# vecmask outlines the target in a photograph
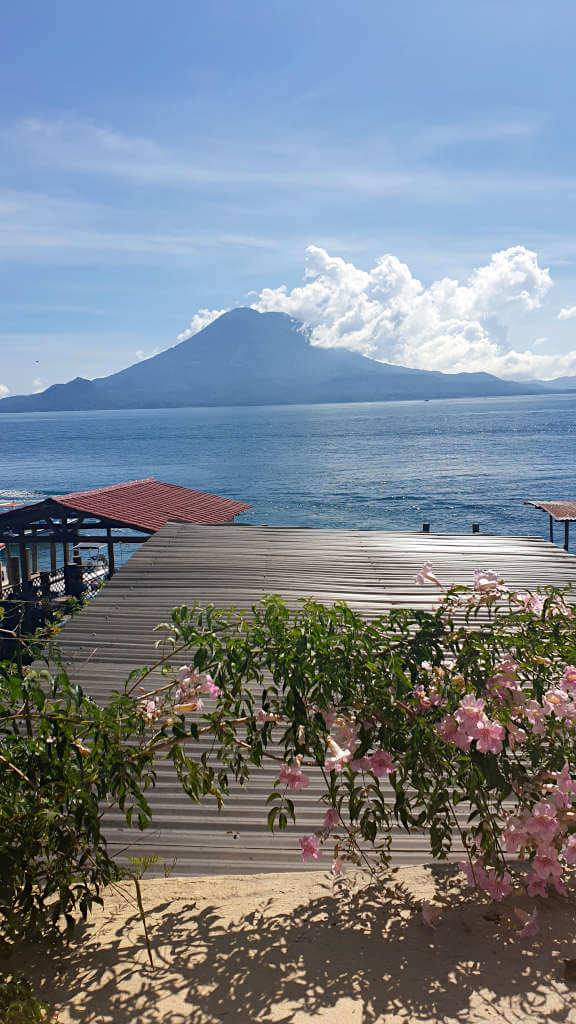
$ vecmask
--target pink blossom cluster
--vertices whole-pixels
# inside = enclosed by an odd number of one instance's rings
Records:
[[[310,783],[309,779],[300,768],[300,762],[297,758],[297,763],[293,765],[283,764],[277,778],[278,782],[285,785],[293,792],[298,792],[308,787]]]
[[[458,747],[465,751],[469,750],[473,741],[475,741],[478,752],[499,754],[503,748],[503,743],[506,736],[506,730],[499,722],[489,719],[484,711],[485,701],[470,694],[466,694],[462,699],[453,715],[446,715],[437,725],[437,732],[445,741],[454,743]]]
[[[479,592],[490,593],[496,596],[506,591],[502,581],[498,577],[496,573],[490,570],[476,570],[474,577],[474,589]]]
[[[521,605],[525,610],[537,616],[541,615],[544,609],[544,600],[538,595],[527,593],[515,593],[513,596],[515,601]]]
[[[483,857],[479,857],[474,861],[465,861],[459,862],[459,866],[466,876],[469,885],[473,888],[479,888],[487,892],[496,901],[502,900],[512,892],[512,882],[510,874],[506,871],[500,876],[493,867],[485,867]]]
[[[572,800],[576,790],[576,784],[566,764],[560,773],[556,774],[554,783],[547,783],[543,789],[543,798],[529,808],[525,808],[509,816],[502,837],[503,844],[508,853],[529,853],[532,858],[529,872],[526,879],[527,889],[530,896],[546,896],[549,885],[561,894],[565,892],[562,877],[565,864],[576,865],[576,834],[572,831],[576,824],[576,817],[572,809]]]
[[[207,672],[203,678],[196,670],[188,666],[184,666],[178,671],[179,683],[173,693],[168,687],[161,698],[158,694],[142,700],[138,704],[139,711],[150,725],[164,715],[168,721],[173,712],[179,714],[202,711],[204,704],[199,694],[205,694],[213,699],[221,694],[221,690]]]
[[[425,686],[419,683],[412,692],[413,695],[416,699],[421,710],[426,711],[434,707],[439,707],[444,703],[440,694],[434,690],[427,690]]]
[[[147,700],[140,701],[138,708],[139,712],[150,725],[159,718],[161,714],[160,702],[157,696]]]
[[[180,683],[179,688],[176,692],[175,697],[175,703],[185,701],[191,697],[193,698],[202,693],[211,698],[217,698],[221,693],[221,689],[215,684],[213,679],[210,674],[206,673],[203,681],[197,670],[189,666],[183,666],[178,672]]]
[[[488,691],[498,698],[500,704],[519,705],[524,704],[524,693],[521,685],[517,677],[519,666],[512,658],[507,658],[495,667],[493,674],[487,685]]]
[[[431,563],[427,562],[415,576],[414,579],[417,584],[421,586],[427,583],[432,583],[442,589],[442,585],[436,576],[432,571]]]

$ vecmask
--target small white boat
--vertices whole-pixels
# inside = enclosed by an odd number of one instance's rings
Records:
[[[74,553],[80,554],[82,561],[82,565],[88,570],[99,570],[108,571],[108,560],[105,553],[107,549],[105,544],[100,545],[96,543],[80,542],[74,546]]]

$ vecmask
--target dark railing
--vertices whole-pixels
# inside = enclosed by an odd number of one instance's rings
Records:
[[[30,634],[50,620],[56,612],[65,611],[71,598],[81,600],[96,590],[108,577],[107,570],[89,568],[76,563],[70,563],[54,571],[43,571],[15,584],[3,585],[0,595],[0,606],[3,610],[4,614],[1,620],[0,641],[0,657],[8,656],[9,652],[4,649],[9,642],[7,630],[16,629],[20,632]]]

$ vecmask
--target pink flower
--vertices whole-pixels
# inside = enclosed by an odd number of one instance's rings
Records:
[[[502,834],[502,839],[507,852],[516,852],[526,846],[529,840],[526,823],[526,815],[520,817],[510,817],[506,824],[506,828]]]
[[[563,798],[562,803],[566,805],[571,803],[570,795],[576,793],[576,782],[573,780],[567,764],[565,764],[561,772],[556,774],[556,785],[559,793]]]
[[[220,687],[215,684],[212,678],[209,674],[206,674],[205,681],[200,687],[200,692],[207,693],[210,697],[214,698],[220,695],[222,691]]]
[[[519,920],[522,927],[517,932],[518,938],[529,938],[535,936],[539,931],[539,927],[537,919],[538,915],[537,908],[533,909],[531,914],[519,908],[514,908],[514,913]]]
[[[332,755],[332,757],[327,757],[324,764],[325,770],[341,772],[345,764],[352,760],[352,752],[348,749],[342,750],[332,737],[328,736],[326,741]]]
[[[336,876],[340,876],[344,874],[345,870],[345,863],[343,858],[338,856],[333,860],[332,867],[332,871]]]
[[[524,609],[538,616],[542,614],[544,607],[544,602],[542,598],[537,595],[531,594],[530,593],[522,594],[519,593],[514,595],[517,601],[523,605]]]
[[[512,884],[511,877],[507,871],[502,877],[498,877],[494,871],[486,872],[483,888],[486,890],[493,900],[500,901],[507,897],[512,891]]]
[[[568,692],[576,691],[576,666],[570,666],[572,665],[566,667],[563,675],[559,683],[559,688]]]
[[[467,694],[460,702],[459,706],[454,715],[454,717],[468,737],[472,739],[477,738],[478,732],[478,723],[484,716],[485,701],[479,698],[475,698],[472,694]]]
[[[545,898],[548,896],[546,882],[542,879],[535,877],[528,876],[527,881],[527,889],[528,895],[532,898],[539,896]]]
[[[565,690],[557,689],[551,689],[544,694],[542,702],[545,713],[549,714],[553,714],[559,719],[566,717],[566,706],[569,702],[569,698]]]
[[[419,585],[424,585],[427,583],[431,583],[441,588],[442,588],[442,585],[436,576],[431,572],[431,563],[425,563],[422,569],[414,577],[415,582]]]
[[[546,845],[552,842],[559,828],[559,823],[556,808],[553,803],[545,801],[540,801],[533,806],[532,811],[532,816],[527,825],[528,831],[538,842]]]
[[[368,755],[364,755],[362,758],[354,759],[350,761],[350,766],[353,771],[357,771],[361,770],[364,771],[369,770],[370,766],[370,758]]]
[[[187,686],[196,685],[201,681],[198,672],[191,666],[182,666],[178,671],[180,683]]]
[[[484,753],[490,752],[494,754],[498,754],[502,751],[503,745],[503,741],[506,735],[506,731],[502,725],[496,722],[483,717],[477,724],[477,752]]]
[[[441,706],[443,702],[442,698],[439,694],[434,692],[428,693],[423,685],[419,684],[414,689],[413,694],[417,699],[420,705],[423,710],[428,710],[432,707]]]
[[[279,773],[278,778],[279,782],[288,786],[291,791],[297,792],[309,787],[310,781],[299,768],[283,764]]]
[[[451,742],[461,749],[465,751],[469,750],[472,740],[467,736],[465,731],[460,728],[454,717],[450,715],[445,715],[435,727],[438,734],[445,742]]]
[[[299,843],[302,853],[302,858],[304,861],[312,859],[319,859],[320,853],[318,838],[314,835],[308,835],[299,839]]]
[[[488,686],[498,697],[502,704],[507,702],[517,706],[524,703],[524,695],[521,687],[516,678],[516,674],[518,666],[512,659],[508,659],[495,668],[494,674],[488,685]]]
[[[336,808],[331,807],[327,809],[324,818],[323,825],[324,829],[330,829],[339,823],[339,816],[338,812]]]
[[[526,704],[526,717],[532,728],[534,735],[542,735],[546,732],[545,725],[545,720],[548,712],[535,700],[528,700]]]
[[[383,750],[379,750],[370,755],[370,763],[369,770],[378,778],[379,778],[386,774],[396,771],[396,767],[389,752]]]
[[[484,592],[498,590],[500,585],[497,575],[493,571],[485,570],[476,570],[474,578],[474,589]]]
[[[507,871],[502,876],[498,876],[494,868],[484,868],[483,860],[480,856],[474,864],[467,861],[459,862],[459,867],[465,874],[470,887],[484,889],[494,900],[499,901],[505,898],[512,890],[511,877]]]

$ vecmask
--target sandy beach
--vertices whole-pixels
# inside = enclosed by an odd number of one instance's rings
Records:
[[[529,908],[522,893],[497,906],[470,894],[452,867],[399,867],[383,886],[373,886],[363,874],[336,881],[324,872],[149,880],[141,884],[156,969],[150,968],[132,885],[107,891],[104,905],[75,934],[70,946],[59,952],[37,947],[18,957],[18,966],[56,1007],[60,1024],[217,1024],[224,1022],[271,1024],[400,1024],[477,1024],[529,1022],[576,1023],[576,988],[572,988],[565,963],[576,956],[576,903],[574,886],[567,898],[555,897],[538,903],[540,929],[537,937],[520,940],[514,907]],[[424,925],[420,911],[422,900],[442,908],[436,927]]]

